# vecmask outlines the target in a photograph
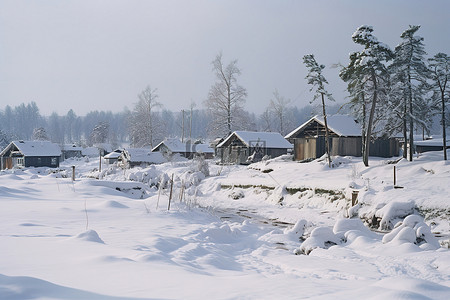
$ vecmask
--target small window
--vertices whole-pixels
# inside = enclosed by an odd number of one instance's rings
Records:
[[[51,160],[51,165],[52,165],[56,166],[57,164],[57,158],[56,157],[52,157]]]
[[[24,164],[24,158],[19,158],[17,159],[17,163],[19,166],[23,166]]]
[[[39,156],[37,159],[37,164],[40,165],[42,164],[42,160]]]

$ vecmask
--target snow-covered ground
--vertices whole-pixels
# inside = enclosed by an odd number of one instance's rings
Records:
[[[246,166],[221,166],[210,163],[208,168],[198,162],[184,161],[128,170],[103,167],[103,173],[95,171],[99,161],[71,160],[64,162],[59,172],[51,173],[46,167],[0,172],[0,299],[312,299],[450,299],[450,227],[449,223],[450,163],[442,161],[442,151],[422,154],[412,162],[370,158],[370,168],[365,168],[359,158],[337,157],[331,170],[323,160],[300,164],[285,157]],[[351,207],[352,194],[358,190],[358,204]],[[170,179],[173,175],[174,183],[169,211]],[[71,180],[71,165],[76,165],[76,181]],[[393,183],[393,165],[397,172],[397,187]]]

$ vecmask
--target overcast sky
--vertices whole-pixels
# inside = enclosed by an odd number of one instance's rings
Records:
[[[348,64],[348,53],[361,49],[350,40],[352,34],[359,25],[373,25],[375,37],[394,48],[398,43],[400,34],[410,25],[421,25],[418,35],[424,36],[427,51],[430,56],[442,51],[450,55],[450,0],[366,0],[257,1],[234,0],[212,1],[77,0],[42,0],[36,1],[0,0],[0,108],[35,101],[44,116],[53,113],[66,114],[71,107],[79,116],[93,110],[121,111],[126,107],[132,109],[137,100],[137,95],[148,85],[158,89],[159,99],[167,109],[178,111],[189,108],[191,100],[201,107],[215,79],[210,62],[222,51],[225,64],[236,58],[242,71],[239,81],[248,91],[246,109],[260,114],[268,104],[275,90],[301,108],[312,99],[305,78],[307,72],[301,60],[305,54],[314,53],[318,62],[329,67],[336,63]],[[330,84],[329,89],[340,103],[345,101],[345,84],[338,78],[338,69],[328,69],[325,73]]]

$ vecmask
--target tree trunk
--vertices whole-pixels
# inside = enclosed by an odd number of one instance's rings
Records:
[[[410,83],[409,86],[409,112],[410,116],[409,123],[409,161],[411,161],[413,160],[414,148],[414,138],[413,115],[413,114],[412,93]]]
[[[323,112],[325,127],[325,141],[326,149],[328,160],[329,167],[331,167],[331,160],[330,151],[329,140],[329,136],[327,122],[326,112],[324,98],[324,94],[322,93],[321,95]]]
[[[377,83],[375,74],[373,72],[372,76],[372,80],[374,85],[374,91],[372,100],[372,104],[370,109],[370,113],[368,123],[366,139],[365,151],[363,159],[364,164],[367,168],[369,165],[369,159],[370,141],[372,133],[373,122],[377,100]]]
[[[442,112],[442,126],[443,140],[443,144],[444,160],[447,160],[447,154],[446,135],[446,129],[445,110],[445,104],[444,91],[441,91]]]
[[[408,147],[407,124],[407,108],[406,99],[404,105],[403,124],[403,136],[404,140],[403,151],[403,158],[405,158],[406,159],[408,155]]]

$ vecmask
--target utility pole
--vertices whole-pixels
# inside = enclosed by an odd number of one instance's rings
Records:
[[[190,125],[189,134],[189,138],[192,142],[192,121],[193,111],[193,107],[191,104],[190,115]]]
[[[184,114],[185,110],[182,110],[182,143],[184,143]]]

